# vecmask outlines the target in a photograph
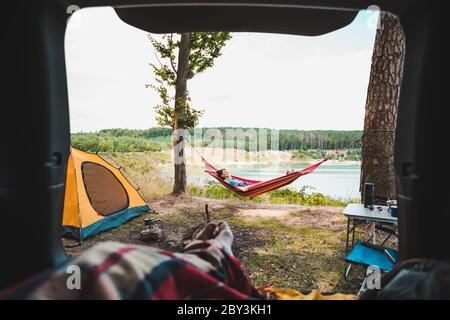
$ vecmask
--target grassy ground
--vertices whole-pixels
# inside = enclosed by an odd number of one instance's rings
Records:
[[[304,292],[308,292],[313,289],[319,289],[324,292],[356,293],[359,287],[363,270],[356,268],[351,274],[350,279],[344,280],[342,274],[344,267],[343,259],[345,230],[345,219],[340,212],[343,208],[335,207],[317,207],[257,204],[215,200],[185,196],[178,198],[167,196],[151,202],[158,214],[146,214],[156,219],[164,234],[161,240],[145,244],[173,251],[182,250],[201,220],[204,203],[208,202],[213,221],[224,220],[229,222],[235,236],[233,250],[254,285],[268,285],[292,288]],[[105,241],[117,241],[144,244],[139,237],[139,233],[143,228],[142,216],[118,228],[91,238],[78,247],[65,249],[71,255],[77,255],[97,243]]]
[[[236,241],[244,244],[241,250],[242,244],[235,244],[238,249],[236,254],[241,260],[242,264],[255,285],[269,285],[277,287],[293,288],[303,292],[308,292],[313,289],[318,289],[324,292],[336,292],[355,293],[359,287],[360,280],[357,272],[352,279],[344,281],[342,276],[343,266],[343,253],[345,233],[344,234],[345,224],[343,217],[339,215],[339,223],[332,228],[327,224],[320,226],[314,226],[310,224],[312,218],[307,215],[315,215],[316,219],[327,219],[328,214],[323,211],[317,211],[313,214],[310,210],[302,208],[290,211],[286,214],[267,218],[263,216],[246,218],[244,214],[236,214],[236,210],[226,210],[227,212],[218,215],[217,219],[224,219],[228,221],[234,230],[239,230]],[[249,247],[245,245],[249,241],[256,244]],[[333,207],[332,214],[336,214]]]
[[[306,186],[299,190],[288,189],[290,188],[276,190],[262,195],[251,197],[242,197],[223,187],[220,183],[211,181],[205,186],[192,185],[188,186],[188,193],[194,196],[205,197],[215,199],[228,199],[238,201],[277,204],[295,204],[313,206],[345,206],[347,202],[324,195],[320,193],[308,192],[308,187]]]

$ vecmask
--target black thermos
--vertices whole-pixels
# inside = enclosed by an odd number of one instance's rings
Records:
[[[372,183],[366,183],[364,184],[364,188],[363,199],[364,207],[372,206],[374,203],[374,184]]]

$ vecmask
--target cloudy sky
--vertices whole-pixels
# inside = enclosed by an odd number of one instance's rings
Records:
[[[361,11],[354,22],[346,28],[318,37],[307,37],[272,34],[248,33],[235,33],[212,68],[197,76],[188,83],[193,105],[206,111],[200,122],[201,127],[226,126],[262,127],[280,129],[328,129],[339,130],[362,129],[371,58],[376,28],[376,12]],[[160,102],[158,96],[150,89],[145,89],[145,84],[154,83],[154,77],[148,64],[156,60],[146,32],[123,23],[111,8],[91,8],[80,10],[70,21],[66,35],[66,49],[71,125],[71,132],[94,131],[106,128],[135,128],[139,129],[157,126],[153,106]]]

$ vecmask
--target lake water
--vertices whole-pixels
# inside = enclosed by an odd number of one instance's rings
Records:
[[[313,187],[315,192],[319,192],[339,199],[359,198],[360,164],[330,164],[324,163],[312,173],[301,177],[289,186],[289,188],[298,189],[303,186],[307,185]],[[268,180],[285,174],[288,169],[297,169],[309,166],[310,164],[283,164],[256,164],[228,165],[227,169],[234,175],[257,180]],[[205,173],[203,167],[197,166],[188,166],[188,183],[203,184],[214,179]]]

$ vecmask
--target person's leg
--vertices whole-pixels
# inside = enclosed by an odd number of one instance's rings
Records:
[[[233,256],[232,249],[232,245],[234,237],[232,232],[227,222],[222,221],[220,222],[219,222],[216,228],[215,235],[215,239],[220,243],[221,243],[225,251],[228,255]]]
[[[209,240],[214,238],[214,234],[216,227],[217,229],[217,224],[213,223],[209,223],[200,231],[197,234],[194,239],[195,240],[202,240],[204,241]]]
[[[185,249],[184,253],[172,253],[156,248],[141,245],[114,243],[110,242],[100,244],[85,252],[63,266],[39,276],[32,281],[32,286],[28,281],[5,293],[0,292],[0,298],[23,299],[137,299],[236,299],[260,298],[258,294],[244,273],[238,260],[233,256],[231,248],[233,240],[233,235],[226,221],[215,224],[208,224]],[[68,286],[68,281],[75,279],[72,274],[67,273],[67,266],[78,266],[80,275],[79,290],[71,290]],[[157,287],[153,287],[156,282]]]
[[[233,256],[232,249],[231,249],[234,237],[230,228],[227,222],[222,221],[217,224],[213,223],[206,225],[204,229],[199,232],[195,238],[195,240],[201,240],[205,241],[214,239],[220,244],[228,255]]]

